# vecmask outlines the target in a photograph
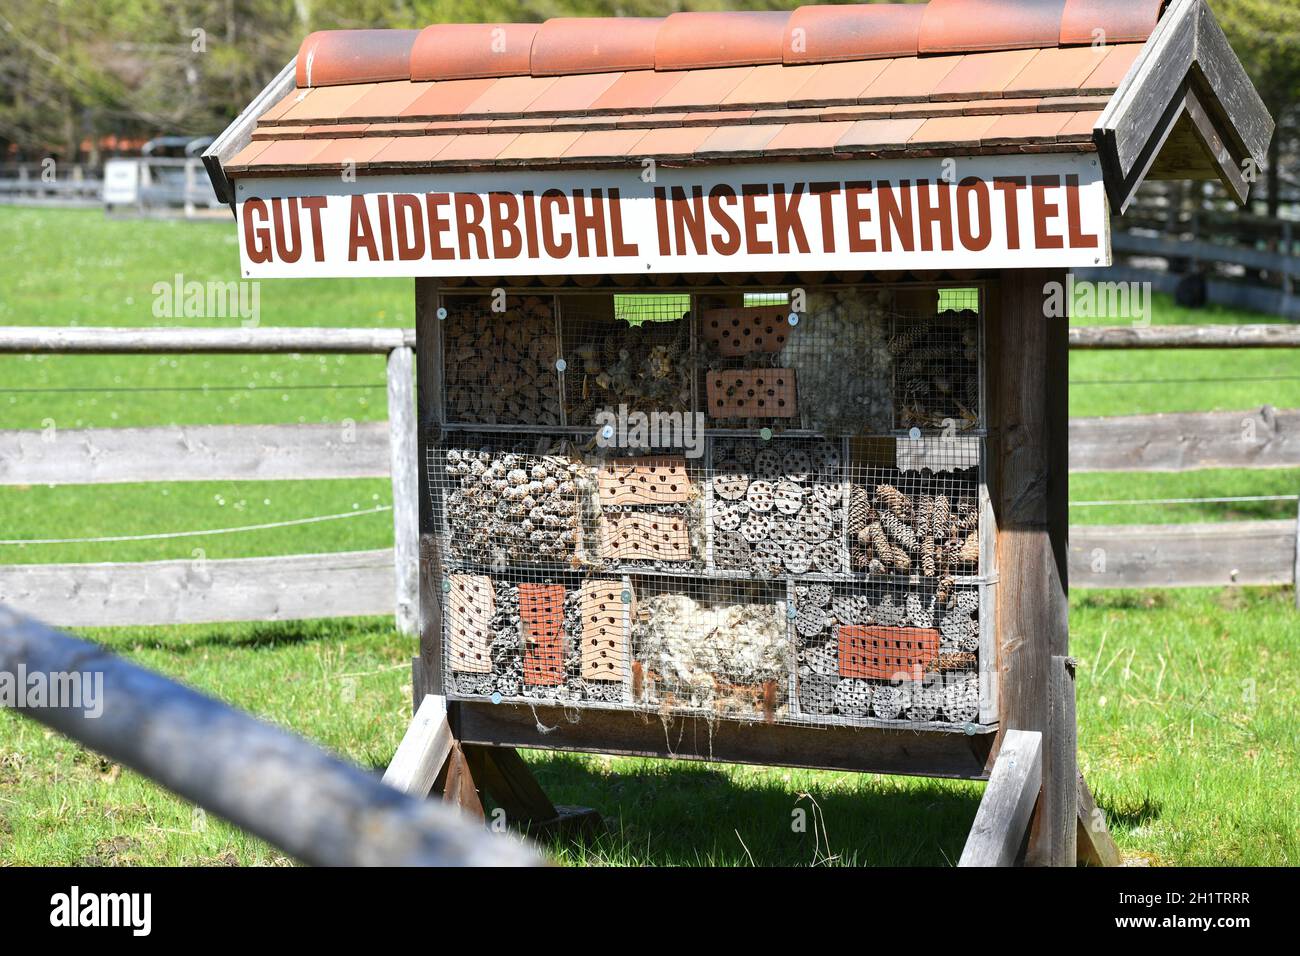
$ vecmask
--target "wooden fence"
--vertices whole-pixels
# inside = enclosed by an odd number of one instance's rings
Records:
[[[417,624],[418,482],[410,330],[319,329],[153,330],[0,328],[0,352],[92,353],[315,352],[387,353],[389,421],[355,425],[239,425],[0,432],[0,485],[111,483],[115,482],[392,477],[395,549],[260,558],[92,564],[0,565],[0,601],[64,626],[129,625],[384,614],[397,613],[399,628],[412,633]],[[1285,520],[1205,524],[1072,526],[1070,540],[1070,581],[1074,587],[1138,587],[1292,583],[1299,563],[1297,523]],[[1300,410],[1255,410],[1073,419],[1070,426],[1071,471],[1083,472],[1300,467]],[[1300,329],[1284,326],[1072,329],[1071,348],[1300,347]]]
[[[0,432],[0,485],[75,484],[151,481],[269,480],[390,477],[393,485],[394,549],[246,559],[83,564],[0,565],[0,601],[62,626],[125,625],[246,620],[277,620],[395,613],[399,630],[413,635],[418,629],[418,475],[412,330],[281,328],[233,329],[134,329],[0,327],[0,353],[106,354],[207,353],[386,353],[389,421],[354,425],[247,425]]]

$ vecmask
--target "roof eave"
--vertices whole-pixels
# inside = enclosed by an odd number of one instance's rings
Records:
[[[258,94],[229,126],[219,135],[201,156],[218,200],[234,208],[235,198],[233,186],[225,170],[225,165],[230,159],[251,142],[251,136],[261,116],[296,88],[296,55],[265,88]]]
[[[1263,168],[1275,124],[1204,0],[1173,0],[1093,129],[1112,208],[1122,213],[1159,160],[1165,160],[1164,178],[1219,179],[1238,203],[1245,204],[1255,171]],[[1162,154],[1175,130],[1189,131],[1200,149],[1191,163],[1172,163]]]

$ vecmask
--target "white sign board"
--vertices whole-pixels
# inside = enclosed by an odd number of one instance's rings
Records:
[[[270,178],[239,180],[236,194],[242,269],[246,277],[547,275],[1026,268],[1099,266],[1110,263],[1107,200],[1094,153],[920,159],[582,170],[519,169],[487,172],[296,179]]]
[[[140,180],[140,163],[138,159],[130,158],[113,158],[105,160],[102,185],[102,200],[107,205],[133,205],[138,201]]]

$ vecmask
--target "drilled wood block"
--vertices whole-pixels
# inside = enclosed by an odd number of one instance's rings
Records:
[[[701,313],[700,335],[718,346],[719,352],[724,357],[742,356],[752,352],[778,352],[784,347],[792,330],[788,322],[789,309],[785,306],[766,306],[762,307],[729,308],[706,310]]]
[[[524,627],[524,678],[526,683],[533,686],[555,686],[564,682],[563,628],[565,588],[561,585],[548,585],[525,583],[518,586],[520,614]]]
[[[686,502],[690,485],[687,474],[685,457],[679,456],[657,456],[610,460],[600,468],[598,475],[599,498],[602,506],[611,507],[635,505],[660,505]]]
[[[491,579],[485,575],[453,574],[450,579],[447,606],[450,664],[452,670],[473,673],[489,673],[492,667],[490,647],[492,637],[491,620],[495,610],[495,596]]]
[[[622,681],[625,674],[627,619],[628,606],[622,599],[623,584],[619,581],[587,581],[581,588],[580,604],[582,617],[581,642],[581,674],[584,680]]]
[[[617,561],[686,561],[690,559],[690,546],[686,520],[684,516],[643,512],[609,512],[601,516],[601,557]]]
[[[888,680],[900,679],[918,681],[922,679],[925,668],[937,658],[939,646],[939,630],[932,628],[839,625],[837,629],[838,657],[838,673],[843,678],[866,678]]]
[[[716,419],[743,418],[794,418],[797,413],[795,378],[794,369],[776,368],[768,369],[711,370],[707,374],[706,387],[709,416]]]

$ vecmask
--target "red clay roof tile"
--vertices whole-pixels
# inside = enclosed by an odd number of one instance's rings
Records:
[[[927,100],[963,57],[955,56],[909,57],[890,60],[884,71],[857,97],[864,102],[913,102]]]
[[[584,112],[620,78],[621,73],[595,73],[561,76],[535,100],[528,107],[530,112],[552,112],[575,113]]]
[[[785,104],[793,91],[799,87],[821,68],[817,65],[785,66],[781,64],[769,64],[759,66],[722,100],[723,104],[731,105],[748,104]]]
[[[645,136],[645,131],[640,129],[618,129],[583,132],[563,153],[564,158],[609,157],[620,157],[628,155]]]
[[[394,138],[386,147],[374,155],[372,162],[377,163],[417,163],[431,161],[455,139],[454,135],[444,134],[440,135],[406,136]]]
[[[925,121],[921,119],[872,119],[858,121],[854,123],[835,145],[835,151],[874,151],[903,148],[911,137]]]
[[[655,65],[655,49],[662,18],[608,17],[604,18],[552,18],[543,23],[533,40],[531,50],[531,71],[535,76],[653,69]]]
[[[330,141],[295,139],[286,139],[269,144],[267,148],[244,160],[244,164],[251,167],[294,166],[315,162],[316,157],[335,141]]]
[[[315,165],[326,166],[334,166],[352,163],[359,165],[367,163],[386,147],[395,142],[393,137],[373,138],[353,138],[328,141],[323,149],[316,153],[311,160]]]
[[[1083,83],[1110,54],[1110,47],[1086,47],[1050,48],[1039,50],[1027,66],[1003,88],[1005,93],[1032,91],[1045,94],[1058,93],[1072,93],[1078,91]]]
[[[729,155],[761,152],[764,148],[784,127],[778,124],[764,124],[760,125],[739,125],[718,127],[695,151],[697,156],[713,153],[724,153]]]
[[[1102,111],[1081,111],[1068,115],[1066,122],[1058,132],[1057,137],[1059,141],[1079,139],[1092,140],[1093,130]]]
[[[433,80],[530,75],[531,44],[539,28],[539,24],[456,24],[444,23],[427,26],[416,39],[410,54],[410,79],[415,80]]]
[[[241,167],[249,163],[273,144],[271,141],[253,141],[244,147],[228,160],[227,165],[234,167]]]
[[[522,113],[539,97],[558,81],[555,77],[537,78],[530,76],[516,76],[497,79],[476,99],[461,110],[463,115],[484,115],[498,113]]]
[[[659,159],[671,157],[692,156],[697,148],[717,130],[712,127],[671,127],[673,128],[652,129],[637,143],[632,152],[636,155]]]
[[[1081,85],[1081,89],[1114,91],[1137,58],[1144,45],[1137,43],[1124,43],[1111,46],[1109,53]]]
[[[473,79],[444,81],[430,84],[427,90],[403,110],[400,115],[404,117],[438,117],[459,115],[464,108],[484,94],[497,81],[494,77]]]
[[[412,49],[420,30],[365,29],[359,30],[319,31],[308,35],[300,45],[296,65],[296,84],[299,88],[404,79],[409,78]]]
[[[407,80],[375,84],[358,100],[347,108],[347,118],[363,118],[396,117],[402,115],[403,111],[434,85],[430,83],[413,83]]]
[[[989,128],[994,125],[998,117],[990,115],[960,115],[962,116],[935,117],[924,120],[921,125],[908,140],[909,145],[950,146],[964,146],[979,145],[982,137]]]
[[[498,159],[541,159],[554,158],[563,154],[582,134],[577,131],[549,132],[528,132],[522,133],[496,155]]]
[[[1165,0],[1066,0],[1062,16],[1058,43],[1062,45],[1091,44],[1098,41],[1109,44],[1146,40],[1154,29]]]
[[[306,121],[331,120],[346,116],[352,104],[358,101],[369,91],[370,87],[363,84],[308,89],[301,101],[283,113],[278,120],[283,123],[294,123]]]
[[[416,81],[475,77],[552,76],[656,69],[662,71],[776,63],[811,64],[940,53],[1043,48],[1146,40],[1157,21],[1163,0],[932,0],[925,4],[888,3],[802,6],[792,11],[680,12],[664,18],[553,18],[542,24],[434,24],[422,30],[352,30],[315,32],[302,42],[297,67],[298,87],[367,83],[410,78]]]
[[[1035,50],[1013,50],[964,55],[952,70],[934,87],[930,98],[936,100],[970,99],[978,97],[996,97],[1024,68],[1034,58]]]
[[[722,124],[747,122],[754,116],[755,110],[709,110],[685,113],[682,118],[681,125],[688,126],[698,126],[702,125],[715,126]]]
[[[983,144],[989,145],[1053,142],[1072,114],[1064,112],[1037,112],[1006,115],[997,117],[995,122],[986,130],[982,137]]]
[[[687,71],[679,73],[680,80],[653,104],[657,108],[688,108],[695,109],[717,107],[724,99],[757,69],[751,66]]]
[[[736,11],[732,12],[678,12],[666,17],[658,31],[655,50],[655,68],[660,71],[696,69],[781,62],[786,25],[791,13],[784,11]]]
[[[791,93],[788,101],[790,105],[815,105],[820,103],[858,99],[880,75],[892,61],[888,60],[874,60],[825,64],[818,68],[803,85]]]
[[[684,79],[685,73],[657,73],[653,71],[632,71],[625,73],[603,94],[592,103],[591,109],[621,111],[648,108]]]
[[[1058,45],[1065,0],[930,0],[926,5],[920,28],[918,52],[923,54],[1048,47]]]
[[[789,123],[765,146],[768,151],[828,153],[853,125],[853,121],[835,121],[833,122],[813,122]]]
[[[817,63],[916,55],[918,49],[918,40],[924,5],[892,3],[870,4],[820,5],[799,7],[791,14],[783,45],[783,59],[786,64]]]
[[[521,134],[513,133],[488,133],[478,134],[458,135],[440,151],[438,158],[439,162],[481,160],[494,158]]]

